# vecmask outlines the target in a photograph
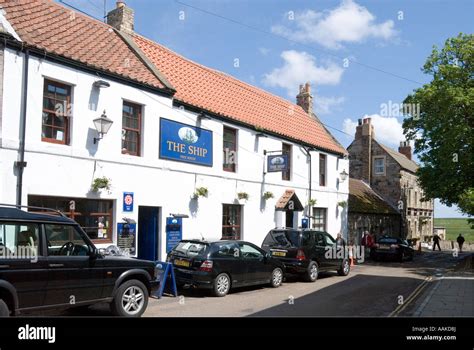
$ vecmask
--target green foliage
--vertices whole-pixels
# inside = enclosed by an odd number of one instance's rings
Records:
[[[439,198],[446,205],[460,204],[462,212],[472,215],[474,207],[472,195],[474,188],[474,151],[473,147],[474,141],[474,34],[460,34],[456,37],[448,39],[442,49],[434,47],[423,68],[423,72],[432,76],[431,82],[416,90],[405,99],[403,103],[419,106],[420,113],[406,114],[403,126],[407,139],[414,140],[414,148],[421,162],[418,174],[420,183],[423,188],[427,199]]]
[[[317,200],[315,199],[310,199],[308,202],[308,206],[310,207],[314,206],[317,202]]]
[[[97,192],[101,190],[102,189],[106,189],[104,190],[110,191],[111,182],[109,178],[103,177],[99,177],[101,178],[95,178],[93,182],[91,187],[92,191]]]
[[[199,197],[207,197],[208,195],[208,189],[205,187],[199,187],[198,189],[197,187],[194,193],[194,198],[197,199]]]
[[[237,195],[239,200],[248,200],[249,197],[248,193],[244,192],[239,192]]]
[[[274,194],[272,192],[268,191],[263,194],[263,198],[266,200],[273,198],[274,198]]]
[[[434,227],[446,227],[446,239],[455,241],[459,234],[462,234],[467,242],[474,242],[474,229],[468,222],[469,219],[463,218],[434,218]]]

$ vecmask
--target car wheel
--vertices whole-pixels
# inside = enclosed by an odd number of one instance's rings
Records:
[[[271,284],[270,282],[271,287],[276,288],[280,287],[282,283],[283,279],[283,272],[281,268],[275,268],[272,273],[271,280]]]
[[[0,299],[0,317],[9,317],[10,315],[10,311],[7,305],[4,301]]]
[[[111,304],[111,308],[114,315],[126,317],[140,317],[145,311],[147,307],[149,295],[147,289],[143,283],[137,280],[130,280],[123,283],[118,289],[114,299]]]
[[[337,271],[340,276],[347,276],[349,274],[350,270],[350,265],[348,260],[346,259],[344,259],[341,264],[341,266],[339,270]]]
[[[312,261],[308,266],[307,271],[304,276],[304,280],[307,282],[314,282],[317,280],[319,271],[318,264],[314,261]]]
[[[228,294],[231,285],[230,276],[225,273],[220,273],[216,278],[214,282],[214,286],[213,291],[215,296],[219,297],[223,297]]]

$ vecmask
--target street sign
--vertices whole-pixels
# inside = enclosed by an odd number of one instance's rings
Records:
[[[279,155],[268,155],[267,158],[267,172],[275,172],[286,171],[289,169],[288,162],[288,155],[286,154],[283,154]]]
[[[152,295],[157,298],[161,298],[164,292],[166,287],[168,286],[168,288],[175,297],[178,296],[177,288],[176,283],[173,266],[172,263],[157,261],[156,263],[157,279],[159,282],[159,287],[157,291]],[[168,284],[171,283],[171,285]]]
[[[134,200],[134,193],[132,192],[124,192],[123,195],[123,212],[133,212]]]

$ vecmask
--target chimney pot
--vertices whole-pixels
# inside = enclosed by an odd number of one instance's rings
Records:
[[[127,6],[126,5],[125,1],[116,1],[116,8],[109,12],[107,16],[107,24],[108,24],[118,30],[128,33],[133,33],[134,29],[134,10]]]
[[[123,1],[117,1],[116,4],[116,8],[120,8],[126,6],[126,3]]]
[[[358,124],[359,126],[362,125],[362,119],[358,119]]]

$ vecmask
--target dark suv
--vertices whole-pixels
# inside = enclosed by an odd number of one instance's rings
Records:
[[[333,270],[337,271],[339,275],[344,276],[348,275],[350,271],[350,265],[345,253],[345,247],[338,247],[333,237],[325,232],[316,231],[305,229],[297,229],[285,228],[283,229],[274,229],[269,232],[263,242],[262,248],[274,257],[279,259],[284,263],[287,273],[302,275],[305,281],[312,282],[316,281],[319,272]]]
[[[106,256],[94,246],[86,234],[77,223],[58,212],[40,213],[27,212],[11,206],[0,205],[0,316],[6,316],[44,309],[60,309],[90,305],[101,302],[109,302],[113,313],[120,316],[140,317],[146,309],[149,295],[156,284],[155,263],[119,256]]]

